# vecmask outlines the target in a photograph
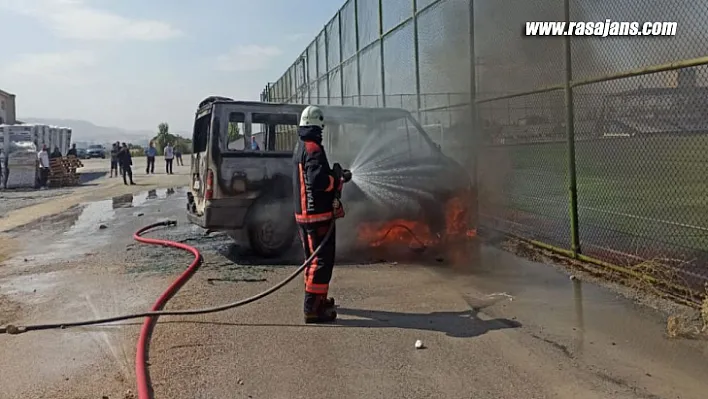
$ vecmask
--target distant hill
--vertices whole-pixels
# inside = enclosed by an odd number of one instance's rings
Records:
[[[129,130],[120,128],[100,126],[96,125],[91,122],[82,120],[23,117],[17,118],[25,123],[53,125],[65,127],[71,127],[73,132],[72,137],[72,142],[104,144],[117,141],[128,142],[138,145],[147,145],[148,141],[156,135],[156,131],[144,130]],[[187,134],[181,133],[186,138]]]

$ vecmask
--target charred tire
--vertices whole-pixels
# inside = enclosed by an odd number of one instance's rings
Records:
[[[294,243],[297,231],[292,205],[292,199],[268,194],[260,198],[250,207],[246,222],[246,231],[251,249],[258,255],[267,258],[271,258],[281,256],[288,252]]]

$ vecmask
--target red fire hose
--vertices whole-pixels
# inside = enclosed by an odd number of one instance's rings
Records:
[[[319,253],[334,231],[335,224],[333,220],[322,242],[300,266],[289,276],[277,284],[262,292],[247,298],[234,302],[206,308],[162,311],[165,305],[194,274],[202,262],[201,254],[197,249],[189,245],[168,240],[147,238],[141,236],[156,227],[177,225],[175,221],[163,221],[146,226],[138,230],[133,236],[136,241],[147,244],[176,248],[192,253],[195,257],[189,266],[160,296],[154,304],[150,311],[82,321],[49,323],[20,326],[10,325],[0,326],[0,334],[16,335],[31,331],[37,331],[103,324],[138,318],[146,318],[141,328],[136,350],[135,367],[138,399],[151,399],[152,395],[147,368],[147,356],[151,334],[159,316],[182,316],[214,313],[242,306],[259,300],[275,292],[286,285],[301,273],[313,260]]]
[[[214,313],[242,306],[259,300],[275,292],[286,285],[301,273],[313,260],[319,253],[334,231],[334,220],[322,242],[303,263],[289,276],[277,284],[262,292],[247,298],[234,302],[206,308],[165,311],[161,310],[167,302],[191,277],[201,264],[202,258],[198,250],[192,246],[168,240],[145,238],[141,236],[148,231],[161,226],[176,226],[176,221],[163,221],[142,228],[134,234],[134,239],[142,243],[157,245],[181,249],[192,253],[195,257],[190,265],[168,288],[157,300],[150,311],[103,318],[71,322],[48,323],[22,326],[8,325],[0,327],[0,334],[16,335],[31,331],[36,331],[95,325],[139,318],[147,318],[142,326],[137,346],[136,361],[135,367],[138,399],[150,399],[152,395],[146,365],[146,361],[150,336],[158,316],[182,316]]]
[[[142,234],[158,226],[164,225],[164,222],[143,227],[134,233],[133,237],[136,241],[147,244],[158,245],[175,248],[190,252],[194,255],[194,259],[186,270],[163,292],[152,306],[151,311],[160,311],[165,305],[193,275],[201,264],[202,260],[201,254],[196,248],[189,245],[168,240],[142,237]],[[147,362],[148,346],[151,335],[158,318],[158,316],[146,318],[141,328],[137,346],[135,361],[135,367],[137,391],[138,399],[151,399],[151,392],[148,373],[146,366]]]

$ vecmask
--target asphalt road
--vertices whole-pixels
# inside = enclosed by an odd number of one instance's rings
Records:
[[[334,326],[303,326],[301,313],[303,284],[300,278],[274,295],[241,309],[211,315],[160,319],[152,340],[149,364],[156,398],[681,398],[704,398],[708,385],[708,351],[704,340],[666,339],[666,316],[630,302],[614,292],[587,282],[575,283],[553,267],[521,259],[496,249],[484,247],[466,264],[457,267],[408,263],[349,264],[337,266],[331,289],[340,306],[341,320]],[[103,316],[146,309],[189,262],[190,256],[176,250],[133,243],[131,235],[138,227],[167,218],[179,220],[178,227],[160,230],[153,235],[195,244],[204,253],[205,265],[170,303],[169,308],[199,307],[234,301],[269,287],[293,271],[300,255],[265,264],[218,233],[205,236],[203,231],[185,223],[183,177],[176,176],[174,190],[120,192],[120,199],[97,201],[99,193],[75,197],[90,200],[53,218],[16,228],[4,238],[14,243],[11,255],[0,267],[0,323],[25,323]],[[141,319],[121,325],[39,332],[15,336],[0,336],[2,398],[132,398],[135,343]],[[415,349],[415,340],[422,340],[426,349]],[[118,192],[122,187],[112,187],[108,193]]]

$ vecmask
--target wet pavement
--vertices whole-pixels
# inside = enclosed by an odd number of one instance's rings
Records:
[[[11,211],[34,205],[51,199],[69,195],[78,187],[97,186],[95,181],[104,177],[108,174],[104,171],[80,172],[79,186],[52,188],[48,190],[39,190],[32,188],[0,189],[0,219]]]
[[[13,258],[6,261],[6,266],[37,266],[66,260],[89,253],[109,242],[115,233],[115,227],[119,228],[130,220],[156,210],[148,206],[150,201],[165,199],[174,195],[184,197],[186,190],[169,188],[152,190],[134,195],[126,194],[106,200],[80,204],[63,213],[40,219],[30,224],[8,231],[11,237],[24,237],[27,232],[31,230],[31,239],[26,240],[26,244]],[[114,228],[108,229],[109,222]]]
[[[157,397],[183,398],[206,397],[321,398],[433,397],[438,398],[703,398],[708,385],[708,350],[704,339],[666,339],[666,315],[638,305],[614,291],[546,265],[527,261],[497,249],[483,246],[474,249],[471,258],[454,266],[440,260],[438,255],[409,253],[404,257],[368,265],[339,263],[332,283],[340,307],[341,320],[335,327],[302,327],[300,278],[272,297],[235,311],[183,319],[161,319],[152,342],[150,364]],[[172,308],[200,307],[233,301],[265,289],[286,276],[301,259],[296,247],[290,255],[264,264],[221,233],[208,233],[185,222],[185,190],[178,188],[151,191],[83,204],[64,213],[9,232],[21,247],[0,269],[0,307],[13,310],[0,315],[0,323],[51,321],[113,315],[147,308],[165,287],[190,263],[191,255],[177,250],[134,243],[132,233],[142,226],[166,219],[178,220],[178,226],[156,230],[149,235],[198,246],[206,262],[170,304]],[[10,397],[120,397],[133,386],[132,363],[138,320],[122,327],[110,326],[33,333],[0,339],[6,366],[0,367],[0,382]],[[321,364],[318,376],[312,376],[308,358],[315,356]],[[412,344],[420,338],[428,349],[415,350]],[[324,390],[312,391],[323,378],[329,382]],[[41,365],[31,360],[33,355],[46,358]]]
[[[123,195],[111,199],[81,204],[55,216],[40,219],[6,234],[17,247],[13,257],[2,263],[0,269],[0,323],[28,324],[103,317],[148,309],[170,277],[147,279],[124,273],[127,267],[126,248],[133,243],[132,234],[137,228],[167,218],[179,201],[172,201],[173,197],[184,196],[184,189],[153,189],[143,193]],[[137,329],[111,326],[33,333],[14,337],[0,336],[0,346],[8,366],[0,368],[0,384],[6,392],[0,397],[25,397],[72,398],[81,390],[74,385],[76,379],[90,369],[100,381],[85,388],[99,396],[120,397],[133,385],[133,358]]]
[[[588,372],[615,384],[631,388],[645,397],[692,397],[689,389],[682,391],[681,386],[688,387],[708,377],[708,336],[697,336],[692,339],[667,339],[666,313],[642,306],[611,289],[569,273],[555,270],[547,265],[525,260],[495,248],[482,247],[479,262],[467,270],[436,270],[464,295],[469,290],[476,292],[503,292],[502,297],[492,301],[494,307],[488,308],[488,301],[473,297],[468,302],[472,308],[485,308],[487,314],[497,317],[510,317],[524,325],[523,329],[532,338],[556,350],[573,362],[581,361]],[[513,297],[513,301],[506,299],[506,295]]]

